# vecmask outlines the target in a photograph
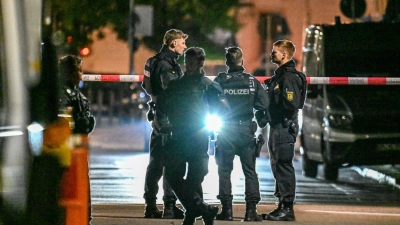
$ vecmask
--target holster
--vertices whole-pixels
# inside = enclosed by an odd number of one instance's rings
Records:
[[[292,120],[289,120],[285,118],[284,121],[283,126],[284,128],[288,128],[289,133],[295,136],[297,136],[297,135],[299,131],[299,127],[298,123]]]

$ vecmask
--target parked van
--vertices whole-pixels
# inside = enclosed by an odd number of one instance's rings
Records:
[[[50,42],[50,37],[46,30],[46,25],[41,22],[47,18],[42,13],[47,1],[43,0],[0,0],[0,7],[0,200],[0,224],[10,225],[31,224],[27,221],[26,214],[28,198],[29,181],[32,174],[31,167],[33,156],[40,154],[42,147],[44,125],[56,120],[58,112],[58,96],[59,84],[57,78],[57,58]]]
[[[303,156],[303,173],[308,177],[317,177],[318,164],[323,164],[325,178],[329,180],[337,180],[339,168],[343,166],[360,165],[399,164],[400,158],[400,87],[396,85],[379,85],[352,84],[348,85],[309,85],[307,98],[303,111],[303,121],[301,133],[301,152]],[[302,69],[308,77],[400,77],[400,41],[399,36],[400,22],[368,22],[360,23],[325,25],[314,25],[307,28],[303,50],[303,56]]]

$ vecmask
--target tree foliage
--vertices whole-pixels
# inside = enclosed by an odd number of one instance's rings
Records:
[[[188,41],[190,46],[197,46],[211,45],[207,39],[207,35],[213,32],[215,28],[219,27],[233,32],[237,28],[234,20],[234,7],[238,5],[238,0],[221,0],[217,1],[213,0],[136,0],[134,5],[149,5],[153,6],[154,13],[153,18],[153,36],[149,37],[144,37],[140,40],[151,49],[158,50],[161,46],[163,36],[168,29],[174,28],[182,30],[189,35]],[[128,27],[130,8],[130,0],[125,0],[53,0],[52,9],[52,18],[54,22],[52,26],[53,33],[60,29],[71,42],[69,43],[75,50],[90,43],[91,34],[95,31],[107,26],[111,27],[118,35],[120,39],[127,40],[128,36]],[[99,36],[101,38],[103,34],[100,31]]]

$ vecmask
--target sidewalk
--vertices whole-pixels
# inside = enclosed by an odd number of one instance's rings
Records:
[[[330,224],[334,225],[353,224],[363,225],[376,224],[397,224],[400,220],[400,207],[380,207],[358,206],[343,206],[300,204],[294,206],[296,218],[295,222],[288,222],[262,221],[262,223],[277,225],[288,224],[328,225]],[[93,212],[94,218],[91,225],[180,225],[183,220],[161,219],[143,219],[144,204],[126,205],[120,204],[118,205],[94,205]],[[235,204],[233,207],[234,217],[234,221],[215,221],[213,225],[261,224],[256,222],[245,223],[241,222],[245,211],[245,204]],[[259,214],[269,212],[276,206],[272,204],[265,204],[257,206]],[[201,218],[194,224],[199,225],[203,224]]]

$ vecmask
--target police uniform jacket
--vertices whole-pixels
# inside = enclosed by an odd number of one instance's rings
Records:
[[[145,65],[144,74],[144,80],[142,86],[148,95],[152,96],[152,101],[157,102],[157,96],[161,94],[168,86],[171,81],[177,79],[182,76],[183,73],[179,64],[177,61],[179,55],[171,50],[164,44],[159,53],[152,57],[147,60]]]
[[[304,101],[303,97],[302,90],[304,90],[304,84],[301,75],[295,68],[296,64],[293,60],[289,61],[275,70],[274,76],[272,77],[267,85],[270,102],[269,111],[271,118],[270,124],[272,127],[278,124],[281,124],[288,120],[297,121],[298,109],[301,108]]]
[[[219,73],[214,81],[220,84],[227,99],[230,105],[231,109],[229,114],[224,116],[225,120],[250,120],[254,117],[253,109],[262,111],[266,111],[268,107],[269,101],[266,93],[260,82],[251,75],[244,72],[244,66],[233,66],[235,67],[230,67],[227,73]]]
[[[85,96],[77,89],[77,87],[71,84],[69,84],[63,87],[63,96],[61,100],[61,107],[72,107],[72,115],[74,122],[74,127],[73,132],[76,133],[87,134],[93,131],[95,124],[95,118],[90,112],[89,102]]]
[[[218,83],[214,82],[205,76],[204,73],[194,74],[189,75],[186,73],[179,79],[171,81],[169,88],[158,99],[158,110],[162,112],[160,113],[168,118],[159,118],[159,123],[162,128],[167,128],[174,130],[175,133],[189,130],[194,131],[202,129],[205,127],[206,117],[208,113],[217,113],[229,110],[229,107],[226,98],[224,97],[222,89]]]

